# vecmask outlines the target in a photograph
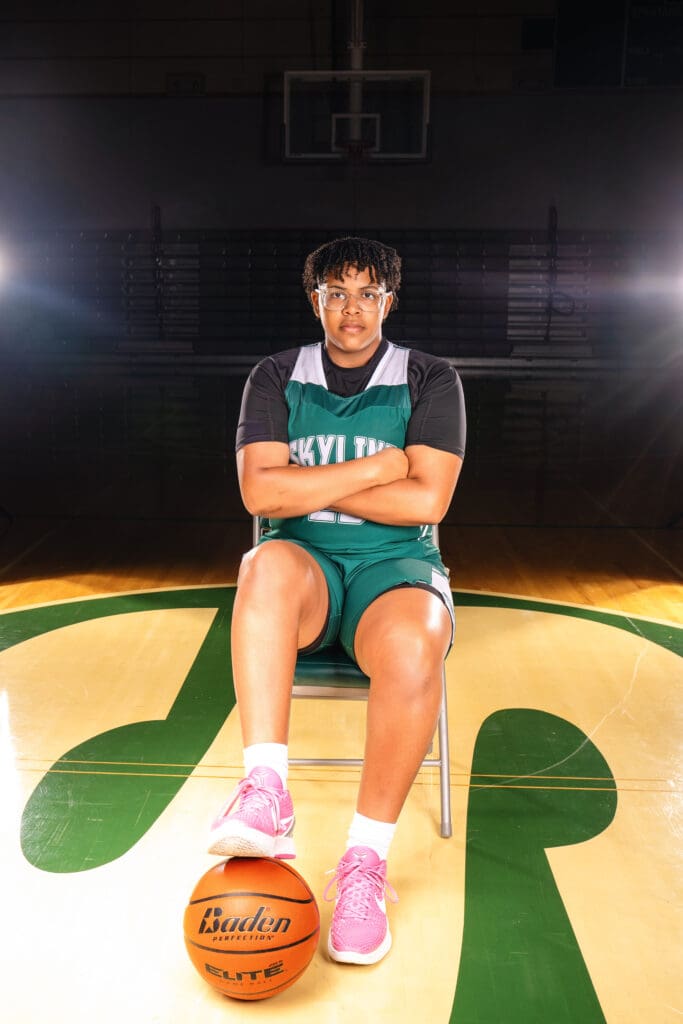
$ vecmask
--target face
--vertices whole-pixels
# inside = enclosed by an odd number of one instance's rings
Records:
[[[321,294],[312,292],[311,298],[315,314],[321,321],[325,334],[325,345],[330,358],[339,365],[347,367],[359,366],[367,363],[379,346],[382,336],[382,324],[392,305],[393,295],[388,293],[378,300],[375,308],[369,310],[361,309],[357,301],[366,291],[379,292],[383,290],[383,285],[373,281],[367,268],[361,271],[354,267],[349,267],[341,278],[328,274],[325,283],[328,293],[340,288],[348,295],[348,301],[341,309],[331,310],[324,307]]]

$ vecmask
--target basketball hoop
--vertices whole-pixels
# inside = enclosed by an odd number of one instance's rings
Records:
[[[288,71],[284,73],[283,139],[285,160],[377,162],[388,161],[423,161],[427,159],[430,97],[430,72],[418,70],[367,71],[363,70],[317,71]]]
[[[366,146],[362,140],[349,140],[345,147],[349,162],[354,163],[358,163],[362,162],[366,154]]]

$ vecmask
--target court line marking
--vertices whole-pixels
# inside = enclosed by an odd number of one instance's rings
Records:
[[[662,619],[625,611],[616,607],[610,608],[592,604],[582,604],[554,598],[544,598],[527,594],[484,590],[476,590],[459,587],[453,591],[456,598],[458,594],[499,598],[523,602],[532,602],[557,607],[574,608],[606,615],[617,616],[627,620],[640,620],[679,629],[683,628],[683,623],[668,619]],[[0,609],[0,616],[17,612],[21,612],[78,602],[184,591],[237,589],[235,582],[216,582],[205,584],[189,584],[99,593],[83,595],[51,601]]]
[[[515,593],[484,590],[477,590],[458,587],[453,593],[457,600],[458,593],[465,595],[499,598],[516,601],[537,603],[557,607],[575,608],[585,611],[594,612],[610,616],[617,616],[630,622],[635,621],[644,621],[659,625],[670,626],[678,630],[683,629],[683,623],[668,619],[661,619],[648,616],[638,613],[629,612],[615,608],[609,608],[591,604],[582,604],[555,598],[545,598]],[[456,612],[458,607],[456,599]],[[528,610],[523,608],[519,610]]]
[[[637,792],[670,794],[680,792],[674,788],[658,789],[644,787],[590,786],[566,786],[520,785],[516,784],[516,777],[511,777],[515,780],[515,784],[492,783],[493,784],[460,782],[452,779],[451,783],[454,788],[467,789],[495,789],[551,791],[623,792]],[[121,778],[129,777],[142,778],[170,778],[193,779],[202,781],[211,780],[227,781],[225,776],[194,773],[190,773],[110,771],[103,770],[91,771],[54,768],[50,769],[28,767],[19,769],[24,772],[39,772],[45,775],[56,774],[69,774],[83,776],[111,776]]]
[[[16,758],[15,762],[28,762],[49,764],[136,767],[185,768],[193,770],[200,766],[206,769],[240,771],[239,765],[205,764],[198,765],[186,763],[164,762],[136,762],[113,760],[95,760],[22,756]],[[475,773],[451,772],[451,778],[478,778],[515,779],[526,779],[540,777],[533,773],[529,775],[523,775],[504,773]],[[550,775],[544,773],[542,777],[549,780],[582,781],[610,781],[614,776],[599,777],[564,775]],[[650,782],[664,784],[671,780],[659,778],[643,778],[637,777],[614,779],[620,782]],[[38,767],[27,770],[42,770]],[[220,776],[205,776],[209,777],[222,777]]]

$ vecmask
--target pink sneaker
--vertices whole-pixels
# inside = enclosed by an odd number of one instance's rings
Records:
[[[296,856],[293,838],[294,820],[292,800],[288,791],[284,789],[278,773],[267,767],[258,767],[241,781],[211,826],[209,853],[227,857],[260,857],[284,859],[292,859]],[[240,803],[236,811],[229,813],[238,799]]]
[[[386,861],[382,861],[374,850],[359,845],[346,851],[324,893],[324,899],[331,901],[328,892],[333,883],[337,883],[336,903],[328,939],[328,953],[334,961],[366,965],[375,963],[382,959],[390,949],[392,941],[387,920],[384,893],[387,889],[391,903],[399,901],[396,893],[386,880]]]

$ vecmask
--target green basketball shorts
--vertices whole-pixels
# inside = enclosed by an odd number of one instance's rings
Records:
[[[442,600],[451,618],[451,646],[455,630],[455,616],[451,590],[446,570],[438,557],[425,557],[419,541],[410,541],[397,546],[398,550],[392,553],[391,557],[366,559],[337,555],[333,557],[302,541],[288,539],[288,543],[295,543],[309,553],[321,567],[326,579],[329,597],[329,611],[325,628],[317,640],[299,654],[306,654],[338,642],[354,661],[354,641],[356,629],[362,615],[371,603],[384,592],[403,587],[415,587],[429,590]],[[262,537],[260,543],[267,543],[270,537]]]

